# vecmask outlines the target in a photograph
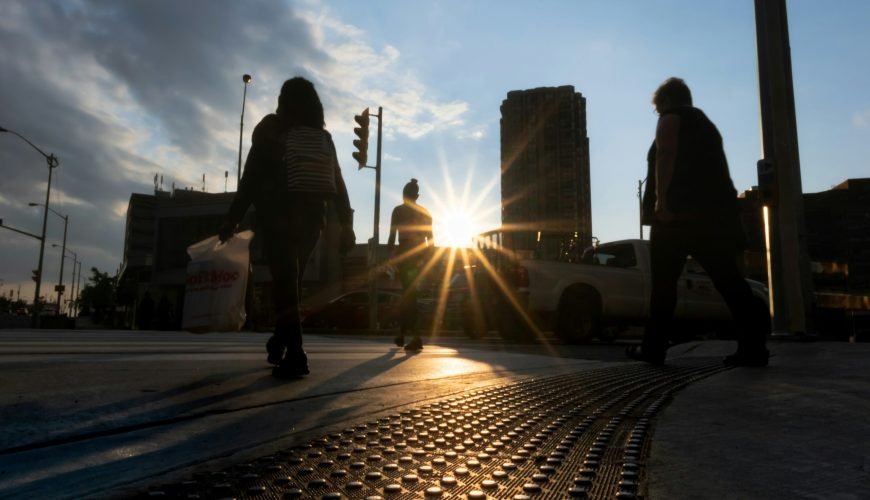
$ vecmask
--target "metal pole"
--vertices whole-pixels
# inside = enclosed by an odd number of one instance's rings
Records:
[[[376,166],[375,164],[376,175],[374,217],[372,246],[372,274],[370,282],[370,329],[378,329],[378,313],[377,306],[378,302],[377,291],[379,268],[378,256],[379,242],[380,200],[381,178],[381,154],[383,114],[382,107],[378,107],[378,129]]]
[[[33,327],[40,328],[40,314],[41,306],[39,302],[40,296],[42,277],[47,218],[49,209],[51,183],[52,179],[52,170],[56,165],[56,159],[52,153],[47,159],[49,170],[48,183],[46,193],[46,199],[44,207],[44,215],[40,240],[40,245],[35,292],[34,306]]]
[[[73,260],[71,280],[70,286],[71,290],[70,299],[66,301],[68,305],[67,309],[69,312],[69,316],[72,317],[73,304],[75,297],[76,289],[76,285],[77,269],[80,273],[79,262],[77,258],[77,253],[70,250],[65,250],[72,254],[72,257],[64,256]],[[53,247],[57,247],[59,245],[52,245]]]
[[[52,175],[52,169],[57,167],[59,163],[54,154],[47,154],[26,138],[15,131],[0,127],[0,133],[11,133],[17,136],[46,158],[49,169],[49,176],[46,194],[46,199],[42,232],[40,239],[40,249],[37,273],[38,274],[36,283],[34,305],[34,312],[32,320],[32,325],[35,329],[39,327],[39,312],[40,308],[39,301],[41,286],[44,250],[47,215],[49,207],[50,192]]]
[[[82,262],[80,260],[77,265],[78,269],[76,287],[75,293],[74,308],[74,317],[77,318],[79,313],[78,305],[79,301],[80,286],[81,278],[81,266]]]
[[[237,179],[237,190],[240,183],[241,176],[242,154],[244,120],[244,116],[246,97],[246,93],[247,87],[251,79],[250,75],[245,74],[243,77],[244,86],[243,95],[243,101],[240,122],[240,134],[238,158]]]
[[[642,188],[644,181],[642,180],[638,180],[638,193],[637,193],[639,204],[639,229],[640,239],[643,240],[643,213],[642,192]]]
[[[71,287],[71,298],[67,302],[67,314],[71,319],[73,310],[72,304],[74,299],[75,291],[76,272],[77,262],[77,256],[74,252],[70,252],[74,254],[72,267],[70,287]]]
[[[811,316],[813,300],[805,226],[789,40],[785,0],[755,0],[762,140],[764,161],[772,166],[772,183],[759,176],[759,186],[764,181],[769,184],[773,195],[765,201],[769,215],[767,219],[769,284],[774,332],[804,334],[812,331]]]
[[[63,217],[64,221],[64,233],[62,245],[62,256],[60,265],[60,269],[57,293],[57,306],[56,317],[61,315],[63,291],[63,274],[66,249],[66,244],[68,225],[68,221],[69,215]]]

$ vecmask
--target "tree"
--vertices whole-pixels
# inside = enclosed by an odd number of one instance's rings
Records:
[[[27,307],[26,301],[20,300],[16,300],[11,297],[0,296],[0,313],[4,313],[15,314],[19,310]]]
[[[95,267],[91,268],[92,276],[88,278],[88,282],[82,290],[80,296],[80,311],[85,315],[93,312],[92,320],[96,323],[102,323],[106,313],[114,310],[116,303],[116,278],[105,272],[101,272]]]

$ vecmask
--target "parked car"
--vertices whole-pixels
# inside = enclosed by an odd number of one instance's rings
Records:
[[[565,342],[582,342],[605,335],[604,325],[643,325],[649,314],[650,273],[649,241],[640,240],[623,240],[591,247],[585,250],[579,263],[533,260],[522,260],[518,264],[527,270],[526,286],[519,289],[518,293],[528,296],[528,310],[544,329],[551,329]],[[730,312],[721,296],[715,289],[710,278],[697,263],[689,259],[678,283],[678,298],[674,319],[703,327],[730,323]],[[761,283],[747,279],[759,307],[768,307],[768,289]]]
[[[517,294],[517,290],[525,290],[528,284],[524,268],[505,261],[498,266],[470,266],[462,270],[452,277],[448,287],[446,311],[447,311],[447,327],[459,327],[469,336],[473,338],[481,337],[491,330],[495,330],[505,339],[515,341],[533,340],[534,336],[526,318],[522,317],[526,304],[524,295]]]
[[[314,328],[348,329],[364,329],[369,327],[369,290],[356,290],[343,293],[325,303],[302,308],[302,321],[303,327]],[[378,318],[382,328],[390,329],[398,327],[399,309],[402,294],[398,292],[381,290],[377,292],[378,298]]]

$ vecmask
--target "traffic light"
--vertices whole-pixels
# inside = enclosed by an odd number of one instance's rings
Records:
[[[369,110],[367,107],[361,114],[354,117],[355,121],[361,126],[354,128],[354,132],[358,138],[353,141],[354,146],[356,147],[357,151],[352,154],[353,158],[358,162],[359,170],[365,167],[367,163],[367,154],[369,130]]]
[[[39,280],[40,275],[40,271],[38,270],[33,270],[32,273],[32,279],[34,282],[38,282]]]

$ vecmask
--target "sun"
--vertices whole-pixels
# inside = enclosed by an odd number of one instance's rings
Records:
[[[466,248],[472,245],[474,237],[479,233],[479,229],[476,224],[474,215],[464,207],[450,207],[442,213],[434,215],[433,228],[436,244],[440,246],[444,246],[456,248]]]
[[[474,180],[474,165],[469,166],[466,170],[466,178],[457,184],[445,161],[441,165],[443,181],[438,188],[426,191],[425,207],[429,210],[432,217],[434,246],[444,248],[473,248],[479,235],[487,228],[498,224],[498,218],[501,209],[500,204],[491,202],[488,197],[496,187],[500,179],[498,176],[492,176],[484,182]],[[427,185],[438,185],[432,179]]]

